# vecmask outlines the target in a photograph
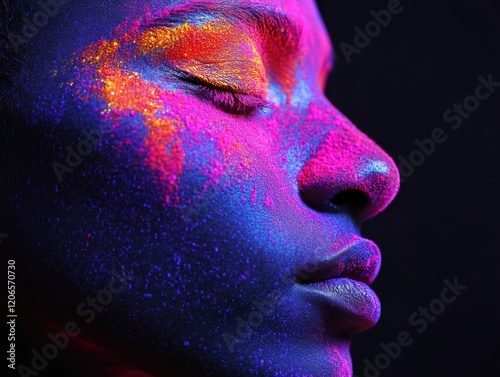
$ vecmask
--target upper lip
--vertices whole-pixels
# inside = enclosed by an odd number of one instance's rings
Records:
[[[379,249],[375,243],[366,239],[359,239],[339,251],[334,252],[320,260],[310,262],[304,267],[298,270],[295,277],[297,282],[302,284],[315,283],[340,278],[349,278],[369,285],[374,281],[380,269],[381,261],[381,254]]]

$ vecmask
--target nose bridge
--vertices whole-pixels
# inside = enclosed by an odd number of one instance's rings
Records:
[[[399,188],[399,172],[393,160],[372,140],[363,133],[354,127],[335,127],[327,133],[325,138],[314,156],[305,163],[297,178],[302,199],[312,208],[322,211],[332,210],[330,204],[335,197],[342,193],[353,191],[363,194],[367,199],[362,208],[359,215],[360,220],[365,220],[374,216],[386,208],[396,195]]]

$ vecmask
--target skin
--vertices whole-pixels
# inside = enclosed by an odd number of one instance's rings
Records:
[[[51,273],[39,282],[41,291],[50,285],[55,309],[44,308],[49,316],[64,306],[73,308],[108,285],[113,268],[134,277],[99,314],[99,326],[85,323],[89,316],[71,313],[52,330],[72,319],[82,327],[82,334],[71,345],[92,354],[92,347],[101,346],[99,367],[101,375],[125,375],[136,369],[156,375],[301,376],[351,376],[349,346],[352,335],[375,324],[380,310],[377,299],[366,303],[371,318],[360,320],[327,314],[297,288],[296,272],[325,259],[360,239],[360,223],[383,210],[392,201],[400,185],[397,169],[390,157],[348,120],[326,99],[323,90],[334,53],[314,1],[204,1],[211,16],[190,13],[184,1],[92,1],[67,3],[26,47],[27,61],[19,82],[24,82],[23,110],[32,115],[34,136],[42,148],[28,157],[42,164],[24,173],[32,188],[18,195],[17,217],[33,237],[25,258]],[[223,19],[229,13],[222,3],[285,16],[300,31],[299,35],[266,32],[241,20]],[[88,138],[81,131],[92,131],[96,141],[91,153],[73,168],[66,162],[67,145],[76,150],[78,143]],[[277,302],[257,326],[240,325],[258,310],[255,305],[270,300],[274,294]],[[361,194],[330,204],[339,194],[354,190]],[[159,26],[158,20],[167,18],[177,11],[176,23]],[[36,209],[31,205],[35,191],[41,200]],[[127,351],[135,356],[124,361]],[[147,353],[148,363],[139,362]]]

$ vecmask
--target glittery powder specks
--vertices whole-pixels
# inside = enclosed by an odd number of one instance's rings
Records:
[[[224,21],[214,21],[198,26],[187,23],[174,27],[157,27],[141,33],[137,39],[137,48],[140,54],[154,56],[158,60],[163,60],[185,72],[219,88],[243,92],[265,97],[268,86],[264,65],[255,43],[244,30]]]
[[[352,363],[349,354],[343,350],[339,349],[338,345],[331,345],[327,346],[327,351],[330,355],[329,363],[333,366],[335,366],[335,377],[347,377],[351,376],[352,372]]]
[[[171,97],[168,92],[154,84],[146,81],[136,72],[128,70],[118,54],[120,43],[115,40],[110,41],[100,41],[88,47],[82,55],[81,62],[83,67],[82,71],[90,74],[80,76],[86,80],[80,84],[89,89],[90,94],[86,90],[82,100],[88,100],[90,95],[94,95],[104,102],[105,108],[101,110],[102,116],[111,120],[116,130],[122,118],[133,116],[142,116],[148,132],[139,151],[145,153],[144,163],[153,171],[157,172],[165,193],[165,202],[169,204],[177,201],[176,194],[183,166],[184,154],[180,140],[176,137],[182,124],[166,117],[163,112],[167,105],[166,101]]]
[[[121,121],[128,117],[141,117],[148,131],[138,152],[144,156],[144,163],[153,171],[157,172],[165,193],[165,203],[172,204],[177,201],[176,192],[179,185],[185,156],[179,134],[186,120],[174,121],[174,117],[165,115],[167,109],[173,105],[173,93],[147,80],[129,66],[130,60],[147,58],[156,64],[169,64],[179,70],[217,88],[265,98],[268,84],[263,62],[257,44],[258,38],[250,38],[250,30],[222,21],[212,21],[199,25],[192,25],[187,22],[173,27],[162,26],[146,29],[135,27],[117,39],[98,41],[87,48],[82,54],[79,61],[83,67],[80,73],[80,84],[76,91],[84,101],[97,97],[104,105],[99,111],[103,117],[111,122],[114,129],[118,130]],[[208,184],[215,184],[223,175],[233,170],[240,171],[247,179],[251,174],[250,166],[253,161],[247,154],[240,138],[221,129],[217,134],[217,146],[224,160],[209,158],[211,168],[206,169]],[[195,99],[179,94],[189,104]],[[193,122],[200,123],[202,119],[196,118]]]
[[[47,251],[52,266],[48,278],[59,276],[72,284],[50,284],[71,299],[77,287],[83,298],[100,291],[110,272],[121,266],[135,278],[99,316],[114,327],[94,329],[99,340],[130,339],[131,355],[151,352],[164,366],[181,356],[190,375],[228,374],[289,376],[293,375],[350,376],[348,333],[353,330],[358,316],[378,316],[376,299],[367,300],[368,290],[346,280],[336,288],[330,302],[307,303],[291,274],[309,266],[339,262],[339,271],[348,268],[375,271],[377,260],[361,249],[354,266],[335,258],[359,238],[359,225],[348,211],[315,211],[318,197],[323,202],[342,190],[362,189],[374,204],[366,213],[375,214],[395,195],[397,168],[388,161],[386,155],[334,109],[317,87],[318,70],[327,47],[313,43],[324,32],[311,2],[224,1],[204,0],[194,2],[127,2],[122,9],[110,4],[111,16],[86,14],[92,23],[80,37],[56,39],[62,53],[95,40],[70,63],[73,80],[51,93],[52,103],[69,93],[65,118],[76,129],[99,125],[113,131],[104,137],[94,161],[72,176],[75,185],[60,184],[44,210],[44,221],[33,223],[29,203],[32,190],[20,201],[21,223],[39,226],[37,233],[46,238],[39,251]],[[231,97],[229,91],[240,91],[251,105],[255,96],[265,96],[265,109],[247,114],[231,113],[218,104]],[[106,40],[97,40],[111,31],[120,16],[130,17]],[[45,140],[51,141],[63,131],[56,126]],[[252,336],[242,336],[242,327],[254,328]],[[262,325],[255,326],[255,315],[262,316]],[[219,96],[204,96],[206,88]],[[57,79],[45,74],[41,82]],[[41,194],[49,191],[41,181]],[[301,40],[293,25],[304,33]]]

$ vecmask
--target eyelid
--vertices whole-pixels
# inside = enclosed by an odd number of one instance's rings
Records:
[[[246,90],[241,86],[237,84],[237,83],[219,80],[212,77],[207,77],[196,75],[184,70],[180,69],[174,67],[177,77],[184,81],[197,85],[201,85],[216,89],[230,92],[243,94],[257,97],[261,97],[261,93],[254,93],[251,91]]]
[[[190,74],[186,72],[178,71],[178,77],[182,80],[197,86],[197,94],[210,100],[218,107],[229,113],[242,114],[248,115],[258,110],[267,106],[268,102],[260,96],[245,93],[241,91],[228,89],[220,87]]]
[[[253,112],[267,105],[266,97],[268,82],[263,60],[255,43],[246,30],[221,20],[208,22],[199,26],[186,23],[172,27],[162,26],[146,30],[139,35],[136,42],[136,48],[140,56],[146,56],[154,62],[161,64],[173,70],[178,78],[193,85],[193,89],[198,96],[209,100],[218,107],[228,112],[245,114]]]
[[[264,62],[257,46],[246,30],[227,22],[218,20],[209,22],[200,26],[185,23],[174,27],[161,26],[150,29],[141,33],[137,39],[136,45],[139,55],[150,57],[158,62],[167,62],[179,69],[199,78],[203,78],[206,82],[218,87],[241,91],[250,94],[263,96],[267,92],[268,82]]]

